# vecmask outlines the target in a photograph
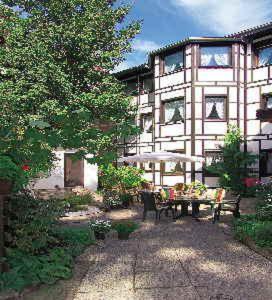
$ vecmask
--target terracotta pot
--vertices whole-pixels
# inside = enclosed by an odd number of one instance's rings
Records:
[[[118,232],[118,239],[123,240],[128,240],[129,238],[130,233],[124,232]]]
[[[12,189],[12,182],[8,180],[6,180],[0,179],[0,194],[4,195],[6,194],[10,194]]]
[[[105,233],[103,232],[94,231],[95,238],[98,240],[104,240],[105,238]]]

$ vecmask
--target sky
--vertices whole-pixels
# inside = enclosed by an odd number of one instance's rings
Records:
[[[272,20],[272,0],[122,0],[126,2],[133,3],[133,7],[130,13],[127,17],[127,21],[134,20],[143,20],[141,32],[135,39],[133,43],[133,52],[127,56],[125,61],[117,67],[117,71],[147,62],[147,53],[161,47],[183,39],[187,37],[212,36],[223,36],[229,33],[237,32],[250,27],[266,23]]]

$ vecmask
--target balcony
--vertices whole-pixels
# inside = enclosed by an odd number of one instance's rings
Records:
[[[261,121],[267,122],[271,122],[272,124],[272,109],[259,109],[258,111],[257,109],[256,115],[257,119]]]

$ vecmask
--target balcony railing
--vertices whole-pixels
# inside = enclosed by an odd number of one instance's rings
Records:
[[[258,111],[257,109],[256,115],[257,119],[261,121],[271,122],[272,124],[272,109],[259,109]]]

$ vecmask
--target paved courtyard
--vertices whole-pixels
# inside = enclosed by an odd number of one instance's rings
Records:
[[[140,229],[133,233],[129,241],[119,241],[114,233],[111,233],[104,242],[100,242],[97,246],[88,248],[85,258],[89,266],[88,272],[81,282],[75,296],[74,300],[107,300],[122,299],[129,300],[140,299],[144,300],[171,299],[239,299],[244,300],[249,299],[272,300],[272,262],[257,254],[233,239],[230,228],[224,221],[213,225],[207,217],[198,222],[188,217],[174,223],[169,219],[164,218],[160,223],[155,225],[151,216],[146,222],[141,224]]]

